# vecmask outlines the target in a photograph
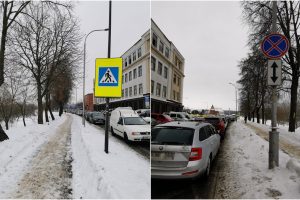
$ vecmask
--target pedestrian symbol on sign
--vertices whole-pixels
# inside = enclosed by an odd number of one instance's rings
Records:
[[[101,86],[118,86],[118,67],[104,67],[99,69],[99,80],[98,85]]]

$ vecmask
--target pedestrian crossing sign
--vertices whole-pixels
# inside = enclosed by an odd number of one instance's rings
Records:
[[[121,92],[122,88],[122,58],[98,58],[96,59],[95,72],[94,97],[120,97],[122,96]]]

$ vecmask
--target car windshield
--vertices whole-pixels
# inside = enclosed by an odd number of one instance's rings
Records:
[[[125,118],[124,119],[124,124],[127,125],[145,125],[148,123],[140,117],[127,117]]]
[[[151,130],[151,144],[160,144],[179,145],[192,145],[194,135],[194,131],[196,130],[190,128],[174,127],[158,127]]]
[[[93,116],[97,117],[101,117],[101,113],[93,113]]]

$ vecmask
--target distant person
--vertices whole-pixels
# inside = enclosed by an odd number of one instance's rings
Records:
[[[247,116],[245,116],[244,119],[245,123],[247,123]]]

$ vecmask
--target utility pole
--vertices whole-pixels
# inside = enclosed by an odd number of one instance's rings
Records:
[[[272,115],[271,130],[269,133],[269,169],[273,169],[275,166],[279,166],[279,133],[277,130],[277,86],[273,84],[272,89]],[[277,14],[277,1],[273,1],[272,4],[272,23],[271,32],[276,34],[277,30],[276,24]]]
[[[109,99],[110,98],[106,97],[106,113],[105,118],[106,116],[105,127],[105,151],[108,155],[108,146],[109,141],[108,139],[109,135],[108,130],[109,132]],[[109,25],[108,32],[109,30],[108,35],[108,58],[110,58],[111,50],[111,4],[112,4],[111,0],[109,2]]]

